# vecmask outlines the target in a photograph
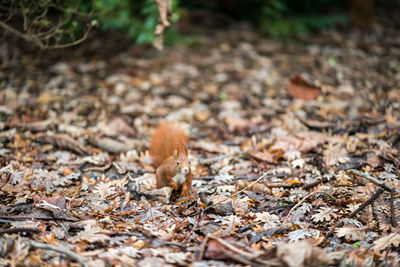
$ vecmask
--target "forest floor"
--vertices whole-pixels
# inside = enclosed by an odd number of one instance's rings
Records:
[[[158,266],[162,265],[221,266],[312,266],[327,265],[374,266],[395,266],[400,264],[400,180],[400,34],[389,27],[376,27],[373,33],[331,31],[307,38],[284,42],[265,39],[246,25],[235,25],[222,29],[197,30],[192,44],[167,47],[161,52],[133,45],[122,46],[117,37],[94,39],[77,48],[54,52],[31,53],[20,51],[8,42],[1,43],[0,143],[0,265],[50,265],[65,266],[71,263],[87,266]],[[160,196],[154,188],[154,170],[147,152],[149,137],[158,124],[168,120],[179,121],[189,130],[193,185],[188,198],[170,197],[168,189]]]

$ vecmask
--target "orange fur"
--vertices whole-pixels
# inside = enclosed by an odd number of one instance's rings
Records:
[[[176,123],[167,123],[159,126],[154,133],[150,142],[149,152],[152,158],[152,165],[157,168],[156,173],[156,182],[157,188],[161,188],[167,186],[171,187],[173,190],[181,192],[180,196],[187,196],[192,182],[189,157],[188,156],[187,144],[189,140],[188,136],[184,132],[182,128]]]
[[[185,133],[180,125],[174,122],[168,122],[170,123],[161,124],[156,130],[153,134],[150,142],[149,151],[152,161],[153,166],[157,168],[163,163],[163,161],[173,154],[177,148],[179,154],[183,153],[188,156],[187,146],[189,139]]]

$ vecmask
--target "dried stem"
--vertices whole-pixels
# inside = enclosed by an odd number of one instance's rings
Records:
[[[385,183],[377,179],[365,172],[361,172],[357,170],[348,170],[352,173],[356,175],[360,176],[377,185],[389,192],[393,192],[392,191],[396,194],[400,194],[400,191]]]
[[[309,198],[312,196],[319,194],[321,194],[329,197],[335,200],[337,200],[334,197],[329,194],[325,192],[316,191],[309,194],[302,199],[293,207],[291,209],[285,219],[283,223],[284,225],[287,224],[287,221],[293,211],[296,209]]]
[[[379,195],[383,193],[384,191],[383,189],[379,188],[372,196],[353,212],[348,216],[348,218],[352,218],[365,208],[367,206],[370,204],[372,204],[379,196]],[[328,237],[333,234],[334,230],[338,227],[342,226],[343,224],[343,220],[340,221],[334,225],[330,231],[331,232],[328,232],[326,236]]]
[[[82,257],[68,249],[64,247],[62,248],[58,247],[48,244],[41,243],[33,241],[31,241],[30,244],[32,247],[40,249],[45,249],[55,251],[66,255],[70,258],[76,261],[81,264],[81,266],[85,267],[89,267],[90,266],[86,263],[86,259]]]

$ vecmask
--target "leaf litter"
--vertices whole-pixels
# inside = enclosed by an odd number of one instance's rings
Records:
[[[388,46],[384,37],[368,39],[370,49],[364,50],[358,45],[365,42],[356,32],[328,32],[309,39],[308,43],[279,45],[262,37],[245,25],[235,25],[223,30],[193,30],[200,37],[198,46],[165,47],[163,52],[134,47],[127,50],[90,57],[90,51],[98,51],[94,41],[72,51],[68,58],[56,54],[20,67],[25,75],[16,75],[12,68],[1,68],[3,80],[0,96],[0,257],[4,265],[64,265],[71,261],[86,266],[156,265],[229,266],[237,265],[278,266],[309,266],[358,264],[364,266],[399,264],[399,251],[400,81],[394,77],[399,75],[400,54],[397,48]],[[194,177],[190,198],[178,199],[169,188],[155,190],[154,170],[147,152],[149,137],[159,122],[176,119],[186,126],[191,140],[189,147]],[[33,58],[16,48],[16,57],[4,57],[5,62],[12,65],[18,57],[25,63]],[[338,64],[331,65],[328,59],[333,57]],[[236,26],[247,30],[238,32]]]

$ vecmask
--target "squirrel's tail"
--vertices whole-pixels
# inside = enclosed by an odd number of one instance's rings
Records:
[[[176,149],[179,153],[183,153],[188,154],[187,149],[187,144],[189,140],[188,136],[185,133],[181,125],[175,122],[169,122],[160,125],[155,131],[152,136],[150,141],[149,150],[150,155],[152,159],[152,165],[156,168],[162,164],[164,160],[173,154]]]

